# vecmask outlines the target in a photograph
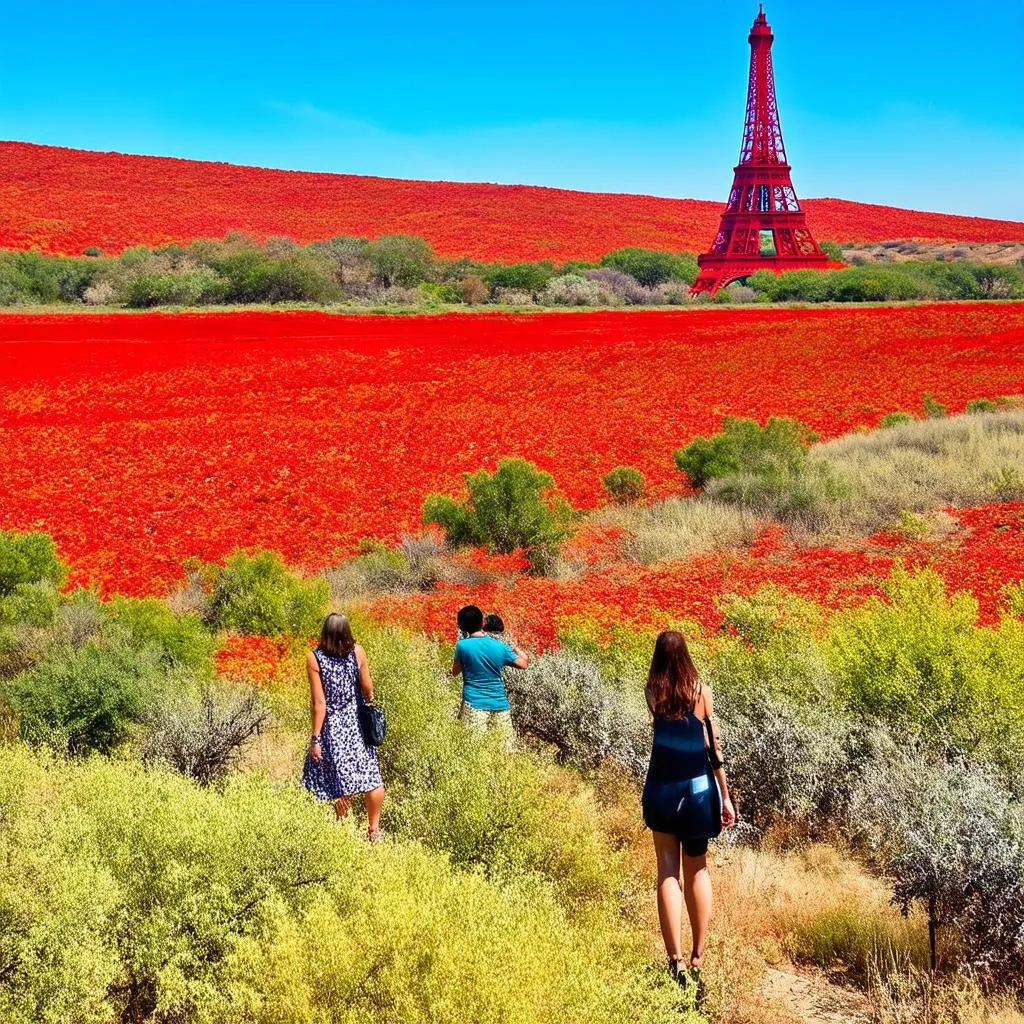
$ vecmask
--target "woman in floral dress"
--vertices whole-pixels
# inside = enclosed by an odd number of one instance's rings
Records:
[[[365,742],[359,723],[358,710],[360,703],[373,703],[373,684],[364,650],[354,640],[348,618],[339,614],[331,614],[325,620],[317,649],[308,654],[307,671],[311,692],[312,737],[303,772],[303,783],[318,799],[333,801],[338,818],[347,816],[353,795],[364,794],[370,842],[380,840],[380,817],[385,791],[375,749]]]

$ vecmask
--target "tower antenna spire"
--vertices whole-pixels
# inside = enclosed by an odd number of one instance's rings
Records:
[[[734,170],[734,182],[712,249],[698,257],[700,271],[691,293],[716,292],[720,287],[764,268],[778,273],[790,269],[826,269],[829,260],[811,234],[795,192],[783,139],[776,96],[771,48],[774,38],[761,4],[747,39],[751,48],[746,114],[739,161]]]

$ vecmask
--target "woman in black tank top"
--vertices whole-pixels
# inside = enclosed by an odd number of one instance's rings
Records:
[[[706,861],[708,841],[734,822],[735,814],[729,793],[720,749],[713,733],[711,689],[700,682],[682,634],[668,630],[658,636],[645,693],[653,721],[654,732],[651,759],[642,799],[644,822],[652,830],[658,866],[658,913],[671,975],[681,981],[700,971],[712,904],[712,889]],[[681,919],[684,900],[692,933],[691,953],[686,963],[682,954]]]

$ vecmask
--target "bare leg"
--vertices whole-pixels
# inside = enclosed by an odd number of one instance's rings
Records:
[[[385,786],[380,786],[365,794],[364,799],[366,809],[368,826],[368,833],[371,839],[380,832],[380,818],[382,806],[385,798]]]
[[[683,891],[692,934],[692,954],[691,963],[695,966],[701,965],[712,907],[712,888],[707,866],[706,855],[691,857],[684,853],[682,857],[683,877]]]
[[[653,836],[658,868],[657,897],[659,920],[668,960],[676,962],[682,958],[681,945],[681,930],[682,898],[680,882],[680,864],[681,850],[679,840],[673,835],[654,831]]]
[[[351,798],[348,796],[343,796],[335,799],[335,806],[337,818],[340,819],[345,818],[349,812],[351,804]]]

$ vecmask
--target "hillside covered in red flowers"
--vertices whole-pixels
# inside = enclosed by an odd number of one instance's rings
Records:
[[[829,437],[874,424],[895,409],[919,409],[925,391],[958,413],[969,399],[1024,391],[1024,305],[934,304],[873,309],[697,309],[674,312],[387,317],[292,313],[2,315],[0,354],[0,528],[51,532],[79,581],[96,583],[107,592],[158,593],[182,580],[182,562],[191,556],[218,558],[240,546],[273,547],[292,563],[318,569],[353,551],[361,537],[391,540],[417,526],[427,492],[459,493],[461,472],[493,467],[502,456],[524,456],[550,472],[572,503],[591,508],[602,499],[601,475],[617,464],[633,464],[647,476],[654,496],[681,491],[684,482],[672,463],[672,448],[719,427],[721,415],[794,415]],[[827,551],[814,577],[829,583],[840,571]]]
[[[78,254],[91,245],[112,254],[132,245],[156,245],[224,235],[236,229],[260,239],[280,234],[304,243],[336,235],[377,236],[400,232],[425,237],[440,256],[502,261],[595,259],[616,248],[632,245],[671,251],[704,251],[714,237],[723,202],[578,192],[541,187],[405,180],[351,175],[282,171],[196,161],[84,151],[0,141],[0,248],[37,249],[51,253]],[[970,242],[1024,242],[1024,223],[918,212],[831,199],[805,201],[811,227],[818,238],[841,242],[876,242],[893,239]]]

